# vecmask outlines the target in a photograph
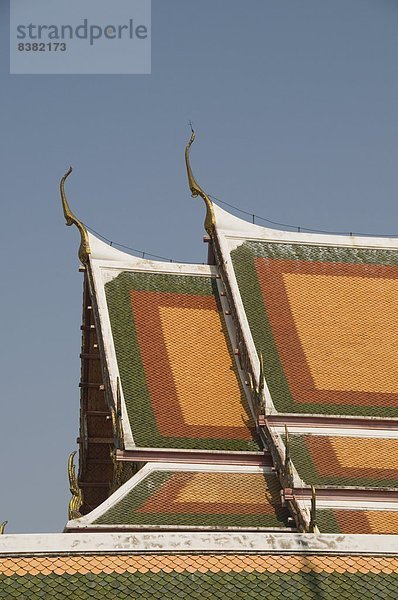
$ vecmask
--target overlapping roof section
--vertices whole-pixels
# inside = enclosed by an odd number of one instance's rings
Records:
[[[398,363],[396,351],[398,338],[398,239],[278,231],[243,221],[217,206],[197,185],[190,185],[193,195],[200,195],[206,200],[207,216],[206,222],[215,263],[219,266],[236,335],[239,358],[258,424],[265,437],[284,491],[283,495],[302,527],[313,530],[397,533],[398,497],[397,439],[398,413]],[[351,514],[356,525],[348,526]]]
[[[90,257],[90,268],[110,388],[115,405],[119,393],[122,419],[124,450],[150,449],[259,452],[260,448],[253,419],[231,343],[223,307],[223,301],[217,268],[203,265],[188,265],[140,260],[115,250],[105,257],[97,255],[103,247],[109,252],[109,248],[90,235],[90,247],[94,249]]]
[[[144,467],[105,502],[87,516],[68,522],[68,531],[133,530],[169,530],[177,527],[180,530],[222,529],[227,530],[285,530],[290,524],[288,511],[282,506],[279,480],[270,468],[256,467],[179,464],[165,463],[154,464],[148,463]]]
[[[126,511],[116,508],[121,502],[113,492],[108,503],[104,498],[99,508],[107,514],[95,520],[92,509],[82,522],[70,520],[65,528],[69,531],[86,524],[110,528],[177,524],[204,527],[234,527],[245,526],[284,527],[288,524],[287,513],[281,519],[279,481],[272,475],[274,499],[267,504],[267,518],[256,522],[254,502],[249,500],[245,518],[245,503],[239,498],[249,486],[243,484],[246,470],[256,488],[270,494],[264,469],[271,470],[271,455],[264,448],[250,404],[241,368],[233,348],[234,333],[232,323],[228,322],[224,291],[217,266],[162,263],[136,258],[109,247],[92,235],[87,234],[90,251],[85,266],[85,275],[89,285],[103,373],[103,391],[109,410],[108,423],[113,423],[114,444],[109,444],[115,469],[108,490],[114,492],[124,484],[133,486],[124,502],[133,508]],[[192,491],[202,489],[203,502],[197,499],[190,504],[172,500],[170,494],[179,490],[177,483],[184,487],[191,479]],[[157,470],[140,483],[143,470],[131,479],[133,472],[147,462],[150,467],[164,461],[169,461],[170,473]],[[221,490],[231,497],[224,508],[212,498],[205,499],[207,486],[221,494]],[[180,463],[202,464],[203,474],[174,473]],[[242,471],[239,487],[236,475],[223,473],[221,465],[237,465]],[[236,482],[235,503],[231,495],[234,488],[230,481]],[[250,470],[251,466],[262,471],[256,476]]]
[[[135,530],[156,528],[249,529],[254,528],[292,530],[295,524],[282,504],[280,482],[272,471],[272,459],[258,426],[236,346],[236,333],[230,317],[226,294],[217,265],[199,265],[158,262],[134,257],[109,246],[90,233],[80,224],[81,243],[79,256],[84,265],[86,297],[84,312],[91,316],[83,330],[95,334],[96,355],[101,375],[100,382],[84,381],[84,388],[101,394],[108,411],[100,410],[103,428],[101,438],[92,436],[92,420],[91,399],[81,396],[80,463],[78,481],[70,487],[78,490],[79,483],[87,489],[80,517],[76,512],[77,495],[65,531],[88,529]],[[107,451],[108,489],[104,489],[104,481],[85,481],[90,475],[92,461],[104,466],[103,448]],[[67,224],[78,224],[65,197],[65,177],[60,185]],[[90,491],[100,485],[103,493],[99,503]],[[93,360],[90,350],[83,352],[83,361]],[[82,373],[89,374],[93,371],[83,362]]]
[[[245,241],[231,252],[232,265],[256,349],[267,357],[265,364],[268,386],[278,412],[334,414],[388,417],[398,417],[397,363],[395,349],[398,338],[397,304],[398,280],[398,254],[396,250],[319,245],[310,245],[303,240],[297,243]]]
[[[398,411],[398,364],[396,353],[398,330],[398,241],[394,239],[366,238],[276,231],[245,222],[212,204],[214,218],[211,242],[216,261],[220,265],[239,345],[241,364],[253,391],[252,400],[259,423],[267,439],[288,502],[294,502],[298,511],[311,526],[335,532],[382,532],[397,533],[398,497],[397,439]]]
[[[149,448],[165,448],[233,450],[259,450],[255,435],[254,424],[236,367],[222,309],[214,270],[203,268],[200,275],[194,268],[181,273],[160,273],[148,271],[121,271],[104,286],[113,339],[125,404],[135,446]]]

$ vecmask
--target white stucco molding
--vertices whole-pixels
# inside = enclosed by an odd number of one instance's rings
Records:
[[[238,553],[274,554],[285,555],[291,554],[300,555],[365,555],[398,556],[398,535],[360,535],[284,533],[194,532],[175,533],[171,532],[147,532],[143,533],[84,533],[0,535],[0,557],[13,556],[31,556],[99,554],[191,553],[215,553],[219,554]]]
[[[320,233],[310,233],[304,232],[286,231],[265,227],[250,223],[231,214],[221,208],[217,204],[213,203],[213,208],[215,216],[217,233],[236,241],[236,247],[245,240],[258,241],[269,241],[273,242],[338,246],[391,249],[398,249],[398,237],[366,236]]]

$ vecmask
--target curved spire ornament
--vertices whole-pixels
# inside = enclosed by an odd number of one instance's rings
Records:
[[[84,264],[88,261],[89,254],[91,253],[89,242],[88,232],[82,222],[77,219],[77,218],[71,210],[65,194],[65,181],[73,171],[71,166],[66,173],[65,173],[60,182],[60,191],[64,216],[67,226],[75,225],[79,231],[81,239],[78,255],[81,262]]]
[[[215,225],[215,218],[212,201],[202,188],[197,182],[193,174],[190,162],[190,149],[196,137],[194,131],[191,126],[191,136],[185,150],[185,159],[189,186],[193,199],[199,196],[205,201],[206,209],[205,228],[208,234],[212,237]]]
[[[78,518],[82,516],[79,511],[83,503],[83,497],[81,489],[79,488],[76,473],[74,462],[74,458],[76,454],[76,450],[69,455],[68,462],[68,474],[70,491],[72,495],[72,497],[69,502],[68,513],[69,520]]]

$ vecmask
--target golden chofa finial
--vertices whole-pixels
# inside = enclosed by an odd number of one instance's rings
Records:
[[[211,237],[213,234],[215,223],[215,219],[213,207],[213,204],[210,198],[204,191],[197,182],[192,172],[190,161],[190,148],[195,139],[195,133],[191,126],[191,136],[185,150],[185,159],[189,186],[193,199],[200,195],[206,204],[206,208],[205,229]]]
[[[83,497],[82,492],[78,484],[74,462],[74,458],[76,454],[76,450],[69,455],[68,462],[68,474],[70,491],[72,495],[69,503],[68,512],[68,516],[69,520],[74,519],[81,517],[81,515],[79,511],[83,503]]]
[[[65,181],[73,171],[71,166],[60,181],[60,190],[63,210],[66,223],[67,226],[76,225],[79,231],[81,238],[81,240],[78,254],[79,258],[83,264],[87,262],[90,252],[89,240],[87,231],[83,224],[79,221],[71,210],[65,194]]]

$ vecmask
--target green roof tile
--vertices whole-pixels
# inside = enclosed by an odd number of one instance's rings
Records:
[[[139,579],[133,574],[114,574],[112,584],[105,582],[102,574],[96,575],[92,582],[84,575],[79,576],[79,589],[72,591],[69,586],[69,577],[53,575],[35,577],[35,589],[28,586],[30,578],[26,576],[0,577],[0,597],[19,600],[23,599],[36,600],[48,598],[83,600],[117,599],[151,600],[155,598],[173,599],[178,598],[187,599],[192,597],[230,600],[264,597],[271,600],[278,600],[282,597],[288,600],[302,599],[307,600],[340,600],[346,598],[352,600],[363,600],[364,596],[368,598],[393,599],[397,597],[398,575],[337,573],[329,574],[312,572],[295,574],[287,573],[212,573],[210,580],[206,579],[198,572],[194,577],[188,573],[178,574],[161,572],[146,574]]]

